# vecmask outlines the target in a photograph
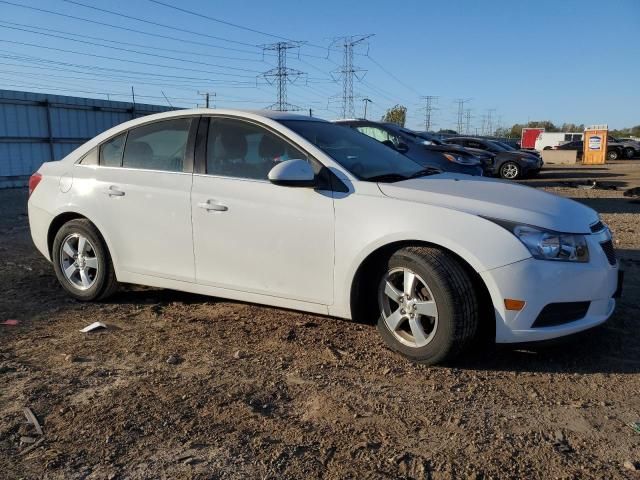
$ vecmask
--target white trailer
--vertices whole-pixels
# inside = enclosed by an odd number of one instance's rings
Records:
[[[583,139],[583,132],[541,132],[535,142],[535,149],[538,151],[549,150],[556,146],[569,142]]]

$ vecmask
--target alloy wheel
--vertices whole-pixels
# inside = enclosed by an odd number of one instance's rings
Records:
[[[509,179],[513,179],[517,177],[519,173],[519,169],[518,166],[512,163],[507,163],[509,164],[505,164],[502,168],[502,173],[503,177]]]
[[[426,282],[414,272],[406,268],[397,268],[389,271],[383,278],[379,286],[378,299],[382,316],[386,326],[398,341],[410,347],[416,348],[423,347],[432,341],[436,333],[438,325],[438,309],[433,295]]]
[[[67,236],[60,245],[60,266],[63,274],[67,281],[75,288],[79,290],[88,290],[96,282],[99,264],[95,248],[88,238],[78,233],[74,233]]]

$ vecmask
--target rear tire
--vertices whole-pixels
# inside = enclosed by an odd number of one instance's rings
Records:
[[[114,293],[118,288],[118,284],[109,252],[99,232],[93,224],[87,219],[74,219],[64,224],[57,232],[53,242],[52,257],[55,273],[62,287],[74,298],[81,301],[92,301],[105,299]]]
[[[412,361],[427,364],[434,364],[451,360],[468,346],[474,338],[478,327],[479,305],[472,281],[460,263],[448,253],[436,248],[415,246],[403,248],[392,255],[379,276],[378,299],[380,314],[377,326],[382,338],[389,347]]]

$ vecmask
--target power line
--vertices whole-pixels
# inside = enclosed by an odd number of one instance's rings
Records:
[[[156,46],[121,41],[87,35],[83,35],[75,33],[52,29],[39,26],[29,25],[0,20],[0,24],[12,25],[14,26],[46,31],[66,35],[100,41],[149,49],[159,51],[163,51],[185,55],[193,55],[232,60],[238,61],[259,62],[264,62],[263,58],[247,58],[210,54],[197,51],[192,51],[172,49]],[[23,30],[32,33],[42,34],[40,32],[27,30]],[[7,28],[12,28],[2,25],[0,27]],[[257,55],[257,52],[250,52],[254,55]]]
[[[182,70],[219,75],[229,76],[243,78],[255,78],[247,75],[234,74],[216,71],[196,69],[185,67],[174,66],[140,61],[138,60],[130,60],[121,58],[76,51],[41,45],[24,42],[18,42],[4,39],[0,39],[0,42],[18,45],[27,46],[62,52],[66,53],[70,53],[92,57],[136,64],[164,68],[168,68]],[[252,70],[244,69],[239,69],[242,71],[252,72]],[[230,67],[220,67],[223,68],[232,68]]]
[[[277,83],[277,102],[266,108],[274,109],[280,111],[299,110],[299,107],[292,105],[287,102],[287,84],[294,81],[302,75],[304,75],[304,72],[286,67],[287,51],[294,48],[300,48],[301,42],[278,42],[270,45],[265,45],[264,49],[268,51],[271,50],[277,52],[278,62],[277,67],[266,72],[261,75],[270,84]]]
[[[377,66],[384,72],[392,78],[396,80],[399,84],[410,90],[420,96],[421,93],[403,81],[390,71],[388,70],[381,64],[374,59],[368,54],[365,56],[373,63]]]
[[[210,108],[210,100],[212,96],[215,100],[216,94],[215,92],[198,92],[198,95],[200,95],[204,97],[205,101],[205,106],[206,108]],[[215,107],[216,106],[212,107],[215,108]]]
[[[231,51],[235,51],[243,53],[256,54],[257,52],[225,46],[222,46],[204,42],[176,37],[168,35],[150,32],[108,23],[104,22],[62,13],[50,10],[16,3],[6,0],[0,0],[0,3],[53,15],[59,16],[70,19],[77,20],[93,24],[149,36],[196,45],[204,46],[210,48],[214,48]],[[258,48],[258,45],[250,45],[253,47]]]
[[[173,26],[137,17],[123,13],[110,10],[91,5],[89,5],[73,0],[63,0],[64,2],[80,6],[101,12],[110,14],[136,21],[181,32],[213,39],[230,43],[251,47],[256,47],[256,45],[241,41],[233,40],[204,33]]]
[[[243,71],[256,73],[259,71],[237,67],[233,67],[185,59],[135,50],[126,48],[107,45],[83,40],[75,39],[59,35],[39,32],[10,26],[0,25],[1,28],[23,31],[40,35],[63,39],[87,45],[91,45],[133,53],[171,60],[220,68],[226,68],[232,70]]]
[[[374,34],[368,34],[369,35],[347,36],[338,38],[334,40],[333,45],[340,45],[343,49],[343,62],[342,67],[334,72],[339,74],[342,80],[343,87],[342,96],[342,118],[353,118],[355,114],[353,88],[353,78],[359,73],[366,73],[366,71],[355,67],[353,62],[354,52],[354,48],[369,38]]]

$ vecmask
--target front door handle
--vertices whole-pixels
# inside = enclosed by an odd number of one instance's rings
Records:
[[[209,201],[203,202],[198,204],[198,207],[202,208],[208,211],[214,211],[223,212],[228,210],[227,206],[216,202],[212,200],[207,200]]]
[[[119,190],[117,186],[111,185],[104,191],[105,194],[111,197],[115,196],[120,197],[125,196],[125,192],[121,190]]]

